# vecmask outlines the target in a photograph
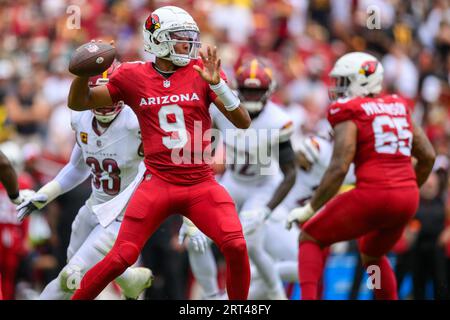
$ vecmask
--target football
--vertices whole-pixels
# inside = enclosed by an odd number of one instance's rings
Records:
[[[77,48],[71,58],[69,65],[69,70],[72,74],[83,77],[88,77],[100,74],[104,71],[107,70],[114,60],[116,55],[116,49],[109,44],[98,42],[89,42]]]

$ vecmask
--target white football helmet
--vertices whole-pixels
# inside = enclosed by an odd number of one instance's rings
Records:
[[[165,6],[156,10],[148,17],[143,26],[143,33],[145,50],[153,54],[157,57],[171,61],[178,66],[185,66],[189,63],[191,59],[198,59],[199,50],[201,46],[200,37],[200,32],[198,27],[191,15],[181,8],[174,6]],[[175,52],[174,45],[178,43],[185,43],[189,44],[189,51],[187,54]]]
[[[330,73],[330,77],[334,78],[336,83],[334,87],[331,87],[329,91],[331,100],[336,100],[337,98],[344,97],[350,98],[360,96],[366,96],[372,94],[376,94],[380,93],[382,86],[384,69],[380,62],[373,56],[369,54],[361,52],[352,52],[345,55],[338,59]]]

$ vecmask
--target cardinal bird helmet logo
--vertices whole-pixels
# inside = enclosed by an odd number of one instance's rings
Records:
[[[151,14],[147,19],[145,24],[145,28],[152,33],[161,27],[160,22],[158,15],[154,14]]]
[[[376,61],[365,61],[361,66],[359,73],[364,75],[367,77],[371,75],[376,71],[378,64],[378,62]]]

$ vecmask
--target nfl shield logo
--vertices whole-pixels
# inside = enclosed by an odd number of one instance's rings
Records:
[[[101,148],[102,144],[101,140],[97,140],[97,143],[96,143],[99,148],[100,146]]]
[[[92,43],[89,44],[85,46],[86,50],[90,53],[94,53],[98,51],[99,49],[99,48],[96,44]]]
[[[166,88],[170,87],[170,84],[171,86],[170,80],[164,80],[163,84],[164,88]]]

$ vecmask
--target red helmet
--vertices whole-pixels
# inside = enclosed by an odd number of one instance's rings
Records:
[[[121,101],[112,106],[108,107],[97,108],[92,110],[96,119],[100,122],[105,123],[109,123],[114,120],[116,116],[120,113],[123,107],[123,102]],[[89,78],[88,84],[90,88],[92,88],[100,85],[104,85],[108,82],[111,75],[117,68],[121,64],[115,60],[112,65],[105,71],[101,74]]]
[[[239,94],[242,104],[250,113],[258,113],[262,110],[273,91],[275,84],[272,74],[272,69],[270,68],[259,59],[255,58],[242,64],[236,71],[236,77]]]

